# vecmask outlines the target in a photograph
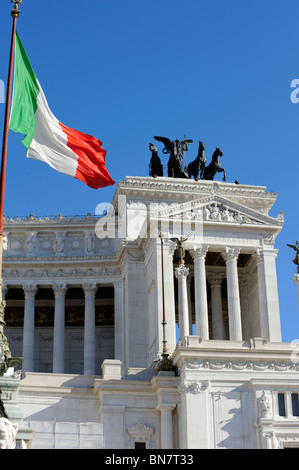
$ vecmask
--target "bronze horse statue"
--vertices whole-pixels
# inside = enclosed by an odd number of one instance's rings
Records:
[[[187,172],[190,179],[193,176],[196,181],[198,181],[198,176],[200,171],[200,179],[203,179],[203,172],[204,172],[207,160],[205,156],[205,146],[203,142],[199,141],[198,154],[195,160],[190,163],[187,167]]]
[[[223,172],[223,181],[226,181],[226,178],[225,169],[221,167],[221,163],[219,157],[222,157],[223,155],[222,151],[218,148],[217,147],[212,156],[212,160],[210,164],[209,165],[205,167],[203,174],[203,179],[206,180],[213,180],[215,175],[219,172]]]

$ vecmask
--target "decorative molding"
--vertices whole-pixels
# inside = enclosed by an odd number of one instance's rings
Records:
[[[24,224],[24,225],[28,223],[33,225],[34,224],[47,224],[52,223],[57,224],[66,223],[71,224],[80,223],[89,223],[98,221],[102,216],[94,216],[89,213],[88,214],[79,216],[63,216],[61,213],[56,216],[35,216],[31,214],[28,216],[22,216],[8,217],[4,216],[4,223],[9,224]]]
[[[131,435],[143,435],[150,436],[154,433],[155,429],[152,427],[148,426],[141,421],[140,421],[135,425],[127,428],[127,432]]]
[[[129,441],[126,448],[133,449],[135,448],[135,442],[145,442],[146,448],[149,449],[154,448],[154,443],[150,441],[155,431],[155,428],[147,425],[145,424],[141,421],[139,421],[136,425],[128,427],[127,431],[130,437],[130,443]]]
[[[209,383],[207,382],[202,383],[200,382],[195,381],[190,383],[185,381],[184,383],[178,386],[178,389],[180,393],[185,393],[183,392],[194,394],[192,395],[197,395],[204,391],[209,387]]]
[[[289,361],[286,362],[282,361],[261,361],[225,360],[221,360],[203,361],[196,360],[192,361],[185,361],[185,368],[191,370],[209,369],[210,370],[228,370],[251,371],[278,371],[280,372],[285,371],[299,371],[299,364]]]
[[[30,269],[19,269],[3,270],[3,278],[7,280],[8,279],[24,279],[31,278],[29,279],[60,278],[84,278],[88,277],[95,278],[102,277],[121,276],[121,269],[117,267],[110,267],[94,268],[86,267],[84,268],[66,268],[56,269],[52,268]]]

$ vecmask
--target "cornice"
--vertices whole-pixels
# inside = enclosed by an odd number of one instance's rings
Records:
[[[266,186],[259,186],[229,183],[214,181],[206,181],[202,180],[198,181],[193,180],[163,177],[154,178],[148,177],[133,177],[127,176],[123,182],[119,181],[118,185],[114,194],[113,203],[116,207],[117,197],[120,194],[129,194],[137,198],[145,199],[162,198],[175,200],[198,197],[199,195],[220,194],[229,198],[229,199],[248,200],[250,206],[259,206],[269,211],[276,199],[278,193],[266,192]]]

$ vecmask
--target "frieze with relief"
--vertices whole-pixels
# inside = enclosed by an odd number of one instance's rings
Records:
[[[78,278],[93,277],[91,278],[108,277],[117,276],[121,274],[120,268],[111,266],[113,267],[93,268],[75,268],[55,269],[51,268],[37,269],[3,269],[3,279],[24,278],[40,279],[45,278]]]
[[[282,226],[284,220],[283,213],[278,214],[277,218],[270,217],[265,214],[242,205],[225,199],[221,197],[213,197],[209,196],[195,201],[190,201],[183,203],[163,202],[159,203],[155,202],[149,204],[149,212],[151,216],[163,219],[180,219],[193,221],[214,222],[230,223],[242,225],[247,224],[263,225],[265,224]]]
[[[184,365],[180,369],[185,368],[191,370],[200,370],[204,369],[215,370],[226,370],[228,369],[238,371],[268,371],[299,371],[299,364],[289,361],[264,361],[222,360],[194,360],[192,361],[185,361]]]

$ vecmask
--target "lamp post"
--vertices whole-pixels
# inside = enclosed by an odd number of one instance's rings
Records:
[[[162,290],[162,312],[163,310],[162,323],[163,337],[162,342],[163,346],[162,351],[162,355],[161,353],[162,359],[158,366],[158,371],[174,371],[175,369],[169,356],[167,345],[166,332],[166,325],[167,325],[165,313],[165,298],[164,275],[164,237],[161,231],[159,235],[161,242],[161,268]]]

